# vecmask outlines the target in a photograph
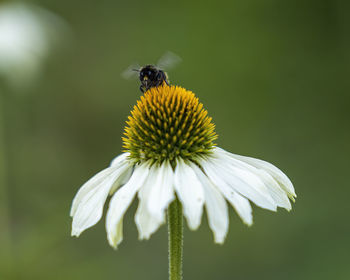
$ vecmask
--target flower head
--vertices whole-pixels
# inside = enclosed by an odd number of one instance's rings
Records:
[[[228,230],[228,215],[227,202],[232,205],[245,224],[252,225],[252,210],[249,200],[260,207],[274,211],[280,206],[290,211],[291,207],[289,199],[296,197],[292,183],[285,174],[273,165],[261,160],[232,154],[215,146],[213,141],[217,138],[211,118],[207,116],[207,112],[192,92],[179,87],[164,85],[152,88],[144,94],[133,110],[125,128],[124,147],[125,151],[113,160],[110,166],[97,174],[81,187],[73,201],[71,212],[73,218],[72,235],[79,236],[81,232],[97,223],[102,216],[104,204],[108,196],[112,195],[107,213],[106,226],[108,240],[111,246],[116,247],[122,240],[123,215],[137,194],[139,203],[135,217],[140,239],[148,239],[165,221],[165,213],[170,203],[177,197],[183,205],[185,217],[190,229],[195,230],[200,226],[204,206],[208,215],[209,225],[213,232],[215,242],[223,243]]]
[[[130,158],[136,163],[148,162],[160,165],[168,160],[174,168],[178,159],[194,161],[198,158],[209,154],[214,146],[213,142],[217,137],[214,130],[215,127],[203,106],[193,93],[182,88],[173,86],[172,87],[165,85],[153,88],[145,93],[137,103],[129,118],[128,125],[125,129],[124,147],[126,152],[130,153]]]

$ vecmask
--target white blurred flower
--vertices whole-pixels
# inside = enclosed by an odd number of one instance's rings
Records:
[[[24,88],[31,84],[39,75],[44,61],[47,57],[62,35],[67,29],[65,22],[59,17],[52,13],[36,6],[15,2],[17,3],[10,3],[0,4],[0,76],[4,77],[10,85],[16,89]]]
[[[179,87],[165,85],[148,90],[134,108],[125,130],[124,147],[126,151],[112,161],[111,165],[93,177],[80,188],[73,201],[70,215],[73,217],[72,235],[79,236],[83,231],[97,223],[102,216],[104,204],[108,196],[112,195],[107,214],[106,223],[107,236],[110,245],[116,248],[122,240],[123,216],[137,194],[139,203],[135,217],[140,239],[148,239],[165,221],[165,213],[170,203],[177,197],[182,205],[189,228],[195,230],[200,226],[204,206],[207,213],[209,225],[213,232],[215,242],[223,243],[228,231],[229,224],[227,202],[231,204],[245,224],[251,225],[253,221],[250,201],[260,207],[273,211],[280,207],[291,210],[290,199],[294,201],[295,193],[292,183],[284,173],[272,164],[258,159],[232,154],[212,144],[216,137],[214,126],[203,107],[193,93]]]

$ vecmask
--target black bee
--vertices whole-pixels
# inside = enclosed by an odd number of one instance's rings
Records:
[[[161,85],[165,82],[169,86],[169,82],[167,73],[153,65],[147,65],[138,70],[139,74],[139,78],[141,82],[140,90],[144,93],[148,90],[153,87],[157,87]]]
[[[162,69],[169,69],[173,67],[181,61],[181,58],[175,54],[171,52],[166,52],[159,60],[156,66],[154,65],[148,65],[141,67],[133,65],[129,66],[122,74],[123,77],[127,79],[131,78],[137,72],[141,83],[140,88],[141,92],[143,93],[153,87],[157,87],[165,83],[168,85],[170,84],[169,79],[167,73]]]

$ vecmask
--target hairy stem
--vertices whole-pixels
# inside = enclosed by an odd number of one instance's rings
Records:
[[[168,235],[169,241],[168,245],[169,249],[169,280],[182,280],[182,269],[183,247],[183,219],[182,206],[179,200],[176,198],[169,207],[168,212]]]

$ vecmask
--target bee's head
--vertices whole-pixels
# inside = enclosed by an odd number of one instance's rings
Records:
[[[158,69],[155,66],[151,65],[147,65],[143,67],[142,67],[140,71],[139,77],[141,82],[145,81],[150,80],[152,81],[156,79],[158,73]]]

